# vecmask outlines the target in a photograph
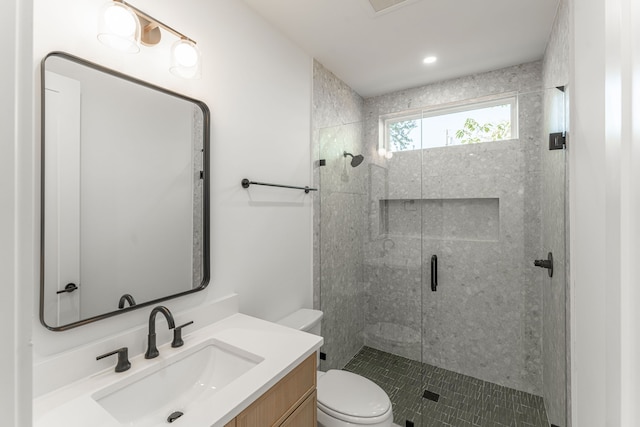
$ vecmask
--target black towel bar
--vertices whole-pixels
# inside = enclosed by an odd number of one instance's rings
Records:
[[[307,186],[303,187],[295,186],[283,185],[267,183],[257,182],[244,178],[241,182],[242,187],[246,189],[251,185],[258,185],[276,187],[284,188],[297,189],[304,190],[305,193],[309,193],[311,191],[317,191],[317,188],[311,188]]]

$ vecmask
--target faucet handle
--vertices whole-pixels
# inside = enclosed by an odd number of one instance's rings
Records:
[[[128,370],[132,366],[128,359],[128,347],[123,347],[121,348],[104,354],[96,357],[96,361],[106,357],[113,355],[117,353],[118,356],[118,360],[115,368],[115,372],[123,372]]]
[[[174,330],[174,335],[173,340],[171,344],[171,347],[175,348],[180,347],[185,344],[182,338],[182,328],[183,328],[194,323],[195,322],[191,321],[189,322],[184,324],[180,326],[175,327]]]

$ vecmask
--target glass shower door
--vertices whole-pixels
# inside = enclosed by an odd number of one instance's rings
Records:
[[[449,116],[423,115],[422,184],[422,262],[423,316],[422,327],[423,391],[421,405],[422,425],[472,425],[481,421],[488,425],[503,419],[485,419],[481,414],[492,416],[493,410],[507,410],[506,405],[491,407],[486,395],[492,395],[494,384],[505,384],[504,377],[511,372],[524,372],[524,345],[521,332],[525,326],[521,315],[524,306],[522,269],[524,258],[524,183],[522,150],[512,141],[457,143],[450,138],[459,128],[446,128]],[[503,391],[495,386],[496,393]]]
[[[423,217],[422,235],[423,321],[422,325],[424,393],[421,405],[422,425],[520,425],[547,426],[544,400],[543,359],[544,324],[547,320],[543,307],[546,272],[534,267],[533,260],[547,254],[542,236],[544,218],[540,208],[547,203],[541,184],[546,143],[541,136],[543,90],[517,94],[511,102],[513,133],[500,140],[480,140],[469,137],[474,127],[463,125],[446,130],[446,143],[439,146],[430,140],[433,134],[427,128],[436,117],[431,113],[423,115],[422,194]],[[437,289],[431,283],[434,254],[437,258]],[[550,222],[564,222],[564,215],[551,214]],[[550,356],[564,359],[564,349]],[[450,134],[461,140],[450,144]],[[564,232],[556,231],[559,240],[564,240]]]
[[[318,245],[319,307],[323,311],[322,332],[325,342],[322,349],[324,356],[320,363],[321,370],[342,369],[363,346],[364,323],[366,306],[363,277],[364,243],[366,232],[366,175],[367,167],[363,164],[352,166],[353,158],[362,153],[362,122],[319,129],[317,134],[319,150],[317,166],[319,175],[319,206],[315,207],[319,215],[319,232]]]
[[[373,152],[369,172],[369,232],[365,253],[365,277],[367,300],[367,308],[365,324],[365,346],[377,356],[380,372],[377,377],[393,403],[394,423],[403,426],[408,421],[419,427],[422,422],[421,403],[424,390],[423,384],[424,368],[422,357],[423,340],[422,327],[425,310],[423,294],[423,219],[425,208],[423,201],[423,180],[420,120],[410,119],[393,123],[398,135],[405,135],[406,150],[397,150],[389,143]]]

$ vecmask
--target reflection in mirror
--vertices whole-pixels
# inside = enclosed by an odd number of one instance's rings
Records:
[[[134,79],[66,54],[56,52],[47,56],[42,65],[42,224],[40,317],[43,325],[52,330],[63,330],[188,293],[204,289],[209,279],[208,240],[208,160],[209,111],[205,104]]]

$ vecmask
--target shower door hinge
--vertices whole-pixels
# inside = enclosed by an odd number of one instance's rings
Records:
[[[201,170],[199,174],[200,179],[204,179],[204,171]]]
[[[551,133],[549,136],[549,150],[558,150],[565,149],[566,147],[566,133],[564,132],[559,132],[557,133]]]

